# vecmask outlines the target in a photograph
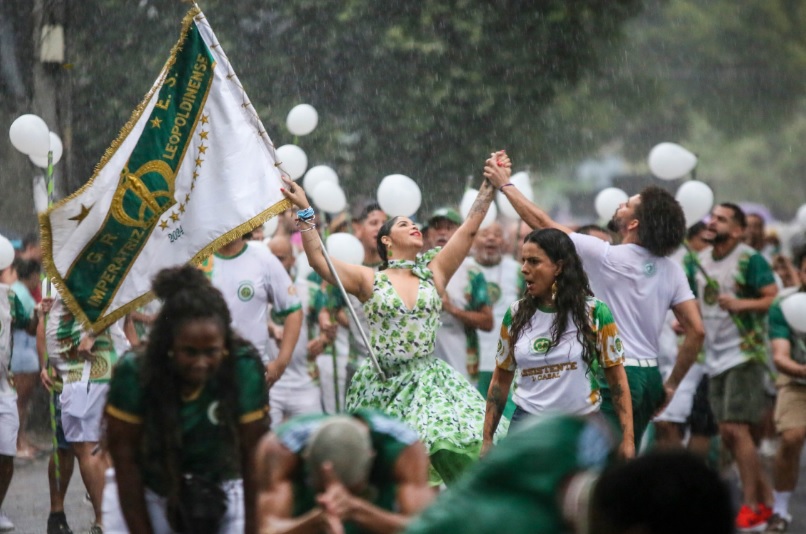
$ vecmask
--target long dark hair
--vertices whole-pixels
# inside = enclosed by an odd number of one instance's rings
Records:
[[[182,428],[180,413],[181,405],[181,378],[169,356],[177,332],[189,321],[203,319],[217,322],[225,336],[225,345],[229,355],[224,357],[209,384],[219,403],[217,417],[221,423],[218,435],[209,438],[222,440],[234,446],[226,448],[238,452],[238,385],[236,379],[236,354],[249,344],[236,336],[230,326],[231,318],[226,302],[220,292],[214,288],[204,273],[193,267],[186,266],[162,270],[154,279],[153,290],[163,303],[150,334],[147,344],[140,356],[143,360],[140,377],[145,401],[143,451],[144,461],[147,467],[163,474],[168,484],[169,503],[177,498],[181,478]],[[221,466],[212,466],[212,472],[225,465],[239,465],[237,458],[221,458]],[[254,359],[259,357],[252,349]]]
[[[554,303],[556,312],[550,333],[552,346],[556,346],[568,327],[569,315],[577,329],[577,338],[582,346],[582,358],[589,369],[595,357],[595,343],[596,337],[590,322],[590,314],[586,299],[592,295],[587,276],[571,239],[562,231],[555,229],[534,230],[524,238],[524,243],[532,243],[540,247],[553,262],[562,264],[562,269],[555,279],[557,287],[556,297]],[[520,300],[513,318],[510,335],[510,346],[514,347],[522,332],[538,309],[538,299],[527,294]]]
[[[381,227],[378,232],[376,239],[376,249],[382,261],[382,264],[379,270],[383,270],[387,269],[389,264],[387,247],[382,242],[382,237],[390,235],[391,230],[395,223],[399,219],[399,215],[388,219]]]

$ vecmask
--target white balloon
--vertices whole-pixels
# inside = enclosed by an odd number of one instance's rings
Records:
[[[596,197],[594,204],[596,212],[600,219],[605,220],[610,220],[613,216],[620,205],[628,200],[629,196],[621,189],[613,187],[609,187],[599,192]]]
[[[328,213],[333,214],[339,213],[346,208],[346,197],[343,191],[338,184],[329,181],[325,181],[317,185],[310,193],[313,203],[320,209]]]
[[[59,162],[63,154],[63,145],[58,135],[51,131],[49,134],[50,149],[53,153],[52,156],[52,164],[55,165]],[[34,155],[29,155],[29,159],[37,166],[41,168],[47,168],[48,162],[47,152],[44,156]]]
[[[362,244],[355,236],[340,231],[329,236],[326,241],[326,247],[328,252],[332,257],[340,260],[346,263],[357,265],[361,265],[364,260],[364,256],[365,252]]]
[[[806,293],[799,292],[785,298],[781,302],[781,307],[784,317],[791,328],[801,334],[806,333]]]
[[[803,204],[797,211],[796,219],[801,228],[806,229],[806,204]]]
[[[700,221],[709,214],[713,206],[714,198],[713,192],[709,186],[701,181],[692,180],[683,183],[677,191],[675,197],[682,207],[685,217],[687,227],[690,227]]]
[[[463,218],[466,220],[478,195],[479,191],[470,187],[464,192],[460,205],[460,212]],[[497,218],[497,211],[495,204],[491,204],[485,216],[480,225],[480,229],[487,228],[495,222]]]
[[[303,181],[303,188],[307,191],[313,191],[321,182],[328,181],[337,184],[340,182],[337,173],[331,167],[324,165],[318,165],[309,169],[305,174]]]
[[[318,123],[318,114],[315,108],[308,104],[299,104],[290,110],[286,121],[288,129],[292,134],[299,136],[303,136],[312,132],[316,127]]]
[[[264,237],[269,238],[273,237],[279,225],[279,221],[280,215],[273,217],[264,223],[263,227],[264,231]]]
[[[395,174],[384,177],[379,185],[377,192],[377,197],[378,203],[386,214],[391,217],[400,216],[411,216],[415,214],[421,205],[422,198],[420,189],[416,182],[407,176],[399,174]]]
[[[510,181],[514,187],[520,191],[530,202],[533,202],[534,196],[528,173],[522,171],[512,175]],[[517,212],[503,193],[499,191],[496,197],[496,202],[501,213],[508,218],[516,220],[520,218]]]
[[[296,180],[302,176],[307,168],[308,162],[307,156],[301,148],[292,144],[287,144],[276,149],[276,153],[277,159],[280,164],[280,169],[285,171],[292,180]]]
[[[651,172],[659,178],[666,180],[672,180],[683,177],[693,170],[697,164],[697,157],[692,153],[683,147],[677,144],[668,142],[664,142],[653,147],[650,152],[648,158],[648,162]]]
[[[49,136],[49,129],[45,121],[36,115],[30,114],[25,114],[14,120],[9,129],[9,136],[13,146],[21,152],[28,155],[47,156],[50,141]]]
[[[13,246],[9,240],[5,236],[0,235],[0,270],[6,269],[8,267],[13,263],[15,256],[15,252]]]

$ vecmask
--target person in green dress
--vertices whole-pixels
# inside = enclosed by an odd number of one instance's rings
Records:
[[[162,270],[154,281],[153,290],[163,303],[144,349],[124,356],[114,370],[106,405],[107,441],[115,471],[113,480],[108,473],[104,497],[104,524],[106,532],[128,532],[140,534],[257,532],[255,512],[256,494],[252,462],[259,439],[268,431],[268,396],[262,363],[255,347],[235,334],[231,327],[230,313],[222,295],[199,269],[186,266]],[[190,524],[186,497],[192,488],[214,488],[205,491],[218,497],[207,508],[224,508],[223,515],[205,520],[204,529]]]
[[[431,462],[430,482],[435,485],[454,482],[465,469],[477,460],[481,449],[485,402],[480,393],[449,365],[433,356],[436,332],[439,327],[442,299],[447,283],[467,256],[475,235],[496,192],[485,180],[466,219],[443,248],[419,255],[423,242],[421,233],[408,217],[393,217],[378,232],[377,247],[383,264],[379,273],[363,266],[352,265],[333,259],[335,269],[347,292],[354,295],[362,302],[369,325],[370,344],[387,379],[381,380],[369,359],[360,366],[347,392],[346,409],[373,408],[400,419],[416,430],[429,453]],[[311,231],[315,228],[313,211],[302,188],[286,179],[285,197],[298,207],[305,251],[312,268],[329,283],[336,284],[320,248],[320,239]],[[509,166],[509,159],[502,150],[491,155],[490,160],[501,166]],[[507,427],[506,422],[500,426],[498,436],[505,435]]]

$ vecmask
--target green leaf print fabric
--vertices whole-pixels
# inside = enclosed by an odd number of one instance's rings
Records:
[[[432,466],[430,480],[432,484],[450,483],[477,460],[481,447],[486,402],[473,386],[445,362],[433,356],[436,333],[440,325],[441,300],[431,277],[421,277],[417,301],[413,308],[408,310],[384,272],[375,275],[373,296],[363,304],[370,330],[370,342],[382,368],[388,377],[383,383],[373,369],[369,360],[365,360],[354,377],[347,394],[346,407],[350,411],[362,408],[372,408],[380,410],[403,421],[416,430],[429,452]],[[505,436],[508,429],[508,421],[502,419],[495,438]]]

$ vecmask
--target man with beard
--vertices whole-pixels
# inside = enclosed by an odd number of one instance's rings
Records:
[[[494,325],[493,313],[488,291],[488,285],[483,274],[479,271],[472,257],[467,257],[446,286],[442,299],[441,326],[436,335],[435,355],[455,368],[459,373],[472,382],[477,379],[479,355],[479,340],[481,335],[491,333]],[[444,247],[463,222],[461,215],[453,208],[443,207],[434,211],[428,220],[429,234],[432,247]]]
[[[652,416],[672,398],[677,387],[696,358],[701,347],[704,335],[700,314],[681,265],[667,257],[679,247],[685,234],[685,219],[679,203],[666,191],[657,187],[648,187],[619,206],[608,228],[620,236],[622,244],[612,245],[598,238],[575,233],[569,228],[556,222],[545,212],[527,199],[509,183],[510,172],[508,168],[497,166],[491,157],[485,168],[485,176],[506,196],[523,220],[533,228],[556,228],[570,235],[582,259],[594,295],[608,304],[619,327],[626,355],[624,364],[632,398],[636,451]],[[658,368],[658,339],[669,309],[673,310],[685,334],[672,373],[664,383]],[[617,426],[618,420],[606,382],[600,377],[599,383],[603,400],[601,410]]]
[[[480,357],[478,365],[478,379],[477,386],[482,395],[486,397],[496,363],[495,358],[499,336],[499,328],[510,305],[518,299],[523,292],[523,276],[520,270],[521,266],[512,256],[503,254],[505,243],[503,228],[498,221],[478,231],[474,244],[474,256],[477,266],[487,282],[488,292],[493,312],[493,323],[495,327],[492,331],[478,331]],[[503,415],[509,419],[516,408],[510,393]]]
[[[718,425],[721,439],[736,461],[742,485],[743,502],[736,519],[736,527],[742,531],[754,531],[764,527],[772,512],[768,505],[772,499],[770,487],[762,470],[757,448],[751,434],[751,426],[759,423],[764,409],[764,378],[766,358],[766,315],[777,293],[777,287],[769,264],[756,250],[741,242],[747,227],[745,214],[738,205],[723,202],[712,209],[706,237],[713,245],[698,255],[696,274],[691,281],[698,297],[706,329],[705,348],[705,362],[710,381],[709,401]]]

